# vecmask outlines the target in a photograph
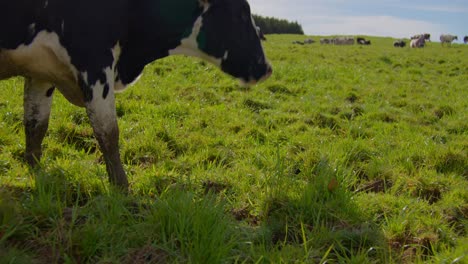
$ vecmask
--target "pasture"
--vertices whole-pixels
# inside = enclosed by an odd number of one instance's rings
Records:
[[[22,121],[23,79],[17,78],[0,82],[0,263],[426,263],[462,263],[468,261],[468,46],[455,44],[450,47],[441,47],[440,43],[430,43],[423,49],[393,48],[393,39],[370,37],[371,46],[293,45],[292,41],[307,38],[299,35],[268,35],[264,47],[274,71],[270,80],[246,89],[210,65],[194,58],[171,57],[152,63],[138,82],[117,97],[117,113],[119,117],[121,154],[132,190],[127,196],[110,187],[103,160],[84,110],[71,105],[58,92],[55,96],[40,169],[29,170],[23,158],[25,144]]]

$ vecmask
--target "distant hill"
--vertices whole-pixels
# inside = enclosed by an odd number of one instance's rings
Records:
[[[285,19],[280,19],[272,17],[265,17],[258,15],[253,15],[256,25],[259,26],[264,34],[304,34],[302,27],[298,22],[291,22]]]

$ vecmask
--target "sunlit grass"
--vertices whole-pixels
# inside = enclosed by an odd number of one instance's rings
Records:
[[[109,186],[104,164],[84,110],[71,105],[59,94],[55,95],[48,135],[44,141],[42,168],[30,171],[22,158],[24,151],[24,134],[22,124],[22,79],[16,78],[1,82],[0,109],[0,263],[90,262],[129,263],[293,263],[418,263],[429,262],[462,263],[467,260],[468,158],[467,114],[468,110],[468,46],[456,45],[446,48],[431,42],[425,49],[394,49],[390,38],[371,38],[372,46],[349,46],[293,45],[292,40],[302,40],[305,36],[270,35],[264,45],[275,72],[268,81],[251,88],[242,88],[233,80],[208,64],[192,58],[170,57],[147,66],[140,81],[117,97],[117,112],[119,117],[121,157],[131,185],[131,192],[127,197]]]

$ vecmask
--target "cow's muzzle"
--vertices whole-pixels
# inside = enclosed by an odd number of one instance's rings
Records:
[[[264,81],[270,77],[272,75],[273,71],[271,64],[267,62],[266,65],[266,70],[264,75],[259,78],[250,77],[248,80],[246,80],[242,78],[240,80],[241,85],[244,86],[252,86]]]

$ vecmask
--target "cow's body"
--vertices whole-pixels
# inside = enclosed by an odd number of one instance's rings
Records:
[[[423,48],[425,45],[426,41],[424,35],[422,35],[417,39],[412,39],[410,43],[410,47],[413,48]]]
[[[358,37],[356,40],[357,44],[362,45],[371,45],[371,41],[370,40],[366,40],[366,39],[362,37]]]
[[[103,153],[111,182],[123,187],[129,185],[121,164],[118,148],[118,130],[115,111],[114,92],[123,89],[138,78],[146,64],[163,57],[174,54],[184,54],[199,57],[218,66],[225,72],[247,83],[254,83],[268,77],[271,73],[271,68],[265,58],[250,12],[249,6],[245,0],[81,0],[77,1],[53,0],[0,0],[0,80],[15,76],[25,76],[24,120],[26,136],[26,159],[33,166],[41,156],[41,143],[47,129],[54,86],[73,104],[86,107],[96,137]]]
[[[321,38],[320,40],[320,44],[324,45],[325,44],[330,44],[331,42],[332,41],[328,38]]]
[[[426,42],[430,42],[430,37],[432,36],[428,33],[424,33],[420,34],[414,35],[410,37],[411,40],[416,39],[420,39],[418,38],[424,37],[424,38]]]
[[[320,39],[320,43],[322,44],[326,44],[343,45],[354,45],[355,41],[353,37],[337,37],[333,38],[324,38]]]
[[[451,45],[451,44],[454,40],[458,40],[458,37],[453,35],[447,34],[443,34],[440,36],[440,40],[442,47],[445,44],[450,45]]]
[[[333,39],[332,38],[332,43],[336,45],[354,45],[355,41],[353,37],[337,37]]]
[[[406,46],[406,42],[403,40],[396,40],[395,42],[394,40],[393,46],[396,47],[400,47],[402,48]]]

